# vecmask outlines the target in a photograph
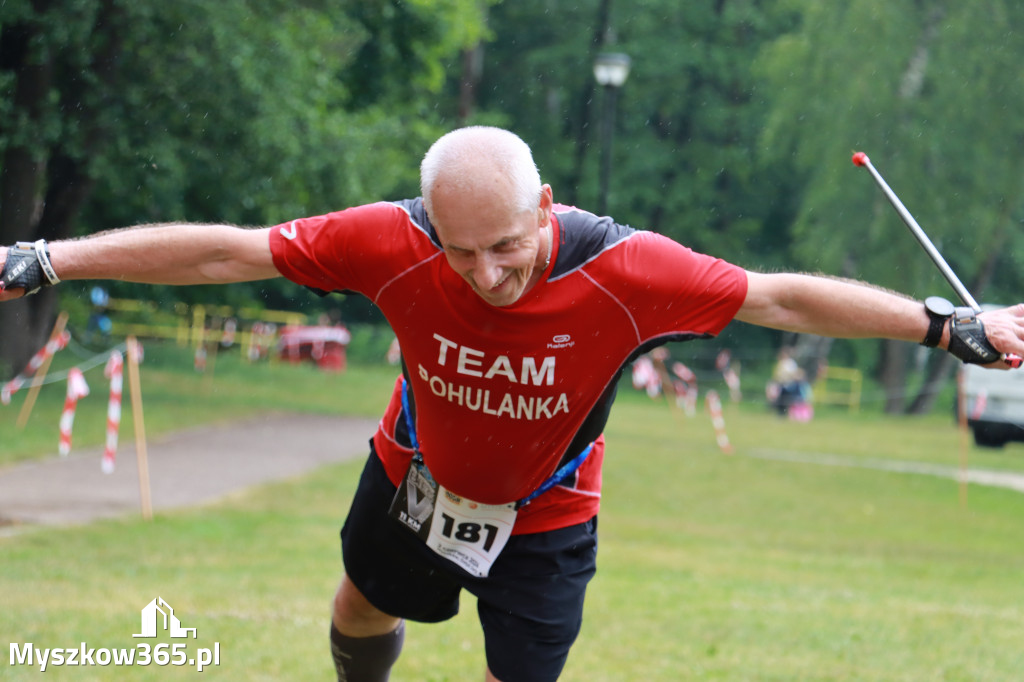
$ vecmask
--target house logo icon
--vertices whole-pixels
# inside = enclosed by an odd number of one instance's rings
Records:
[[[190,632],[194,640],[197,636],[197,628],[182,628],[180,621],[174,614],[173,608],[161,597],[157,597],[141,610],[141,634],[133,634],[133,638],[147,638],[156,637],[161,624],[158,615],[162,615],[162,629],[169,632],[170,638],[187,638]]]

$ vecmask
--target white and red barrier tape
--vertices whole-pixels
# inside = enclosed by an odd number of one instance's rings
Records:
[[[60,429],[59,452],[61,456],[67,456],[71,449],[73,424],[78,400],[89,395],[89,387],[80,368],[74,367],[68,371],[66,399],[60,420]]]
[[[742,399],[742,394],[740,380],[738,372],[731,365],[723,370],[723,377],[730,393],[730,398],[732,402],[740,402]]]
[[[671,371],[681,381],[675,382],[676,401],[678,406],[682,407],[686,415],[690,417],[695,416],[698,396],[697,376],[693,371],[681,362],[676,361],[672,365]]]
[[[56,337],[49,340],[31,359],[23,372],[6,383],[0,390],[0,402],[5,405],[10,403],[12,397],[37,371],[47,359],[66,346],[70,339],[70,333],[65,331]]]
[[[705,402],[710,413],[713,426],[715,430],[717,443],[720,449],[723,453],[730,454],[733,450],[725,429],[725,423],[722,411],[722,404],[717,392],[713,390],[709,390],[705,396]]]
[[[730,393],[730,398],[732,402],[740,402],[742,395],[740,387],[739,370],[732,364],[731,353],[729,350],[722,350],[716,357],[715,366],[722,374]]]
[[[110,379],[110,395],[108,405],[106,443],[102,461],[102,470],[106,473],[113,473],[118,442],[119,427],[121,418],[121,404],[123,384],[123,357],[120,351],[114,350],[111,354],[104,371],[105,376]]]

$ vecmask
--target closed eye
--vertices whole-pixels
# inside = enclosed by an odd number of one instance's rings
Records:
[[[517,237],[503,240],[483,250],[498,253],[508,253],[517,250],[520,246],[521,239]],[[467,257],[473,254],[474,250],[462,247],[451,245],[447,245],[444,250],[453,257]]]
[[[513,251],[519,247],[519,239],[511,239],[500,242],[493,247],[494,250],[498,252],[506,252]]]

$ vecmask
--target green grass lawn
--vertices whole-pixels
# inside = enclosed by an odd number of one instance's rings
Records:
[[[676,680],[781,681],[1008,681],[1022,678],[1024,657],[1024,494],[972,485],[964,508],[956,482],[934,477],[765,460],[744,455],[758,449],[959,464],[960,437],[950,420],[939,416],[912,420],[821,411],[808,425],[779,420],[757,405],[726,406],[727,425],[736,455],[719,454],[707,416],[689,418],[628,391],[618,402],[608,429],[598,574],[589,591],[585,625],[562,679],[568,681]],[[198,640],[188,640],[188,652],[220,643],[220,665],[203,671],[204,678],[231,680],[327,680],[333,673],[326,640],[331,598],[340,572],[337,533],[361,467],[358,462],[327,467],[301,480],[259,487],[203,508],[159,514],[151,524],[131,517],[77,528],[28,530],[0,539],[0,644],[32,642],[40,647],[134,648],[140,609],[158,595],[171,604],[184,626],[198,628]],[[174,367],[174,359],[154,359],[143,371],[147,428],[171,428],[203,418],[228,419],[262,409],[377,412],[386,396],[394,370],[358,368],[331,378],[305,368],[220,364],[211,385]],[[473,600],[466,597],[460,617],[441,625],[410,624],[404,654],[391,677],[397,682],[482,679],[483,651]],[[196,674],[187,667],[50,667],[47,680],[153,679]],[[1024,472],[1024,446],[993,452],[969,448],[971,465]],[[39,679],[38,668],[13,667],[6,649],[0,679]],[[6,435],[0,451],[8,460],[30,456],[34,448]],[[44,392],[29,432],[53,406]],[[189,405],[178,406],[183,389],[191,395]]]

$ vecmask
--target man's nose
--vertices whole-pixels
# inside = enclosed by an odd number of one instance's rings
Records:
[[[502,269],[495,259],[488,254],[479,254],[476,260],[473,273],[473,277],[476,284],[479,289],[484,290],[490,289],[500,282],[502,275]]]

